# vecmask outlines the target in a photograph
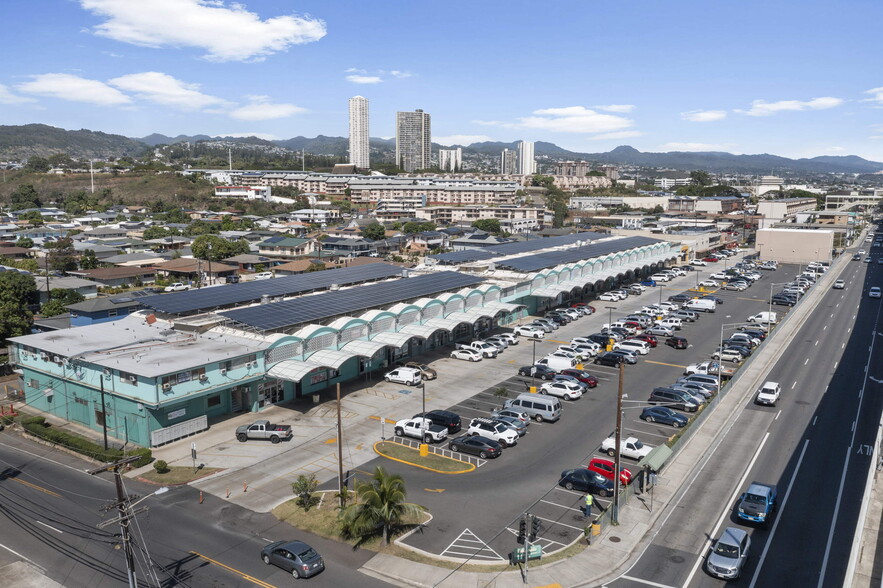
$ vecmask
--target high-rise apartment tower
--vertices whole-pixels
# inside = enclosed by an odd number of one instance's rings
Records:
[[[514,174],[518,173],[517,165],[516,152],[515,150],[508,149],[504,149],[501,154],[500,171],[501,174]]]
[[[369,123],[369,100],[361,96],[349,98],[349,147],[350,163],[354,164],[357,168],[366,169],[370,168]]]
[[[536,165],[534,157],[534,142],[522,141],[518,145],[518,173],[524,175],[529,175],[535,173],[536,169]]]
[[[438,155],[439,168],[442,170],[456,172],[462,168],[462,148],[459,147],[454,149],[440,149]]]
[[[407,172],[428,168],[431,164],[431,118],[429,114],[418,109],[413,112],[396,112],[396,165]]]

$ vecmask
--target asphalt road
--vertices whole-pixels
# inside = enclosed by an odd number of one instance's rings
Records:
[[[724,583],[704,572],[704,557],[711,543],[727,525],[743,528],[751,533],[752,547],[742,578],[734,583],[749,586],[843,586],[859,512],[873,444],[881,414],[880,384],[867,377],[883,379],[878,367],[882,353],[874,335],[880,316],[880,303],[866,297],[867,288],[883,282],[883,267],[851,261],[841,275],[847,282],[847,289],[827,291],[766,379],[779,382],[784,392],[777,408],[755,406],[749,399],[737,421],[708,460],[700,465],[695,478],[641,557],[624,576],[608,585],[617,587],[660,586],[704,586]],[[742,524],[734,514],[739,495],[752,480],[778,485],[779,509],[768,529]]]
[[[98,523],[115,518],[115,510],[105,513],[101,508],[115,502],[115,488],[108,475],[91,476],[83,472],[91,465],[4,432],[0,452],[3,474],[0,485],[0,565],[26,559],[44,570],[49,577],[68,588],[127,586],[125,562],[116,524],[99,529]],[[327,570],[309,580],[311,586],[364,586],[379,587],[388,585],[356,571],[373,554],[297,531],[268,514],[257,514],[207,495],[204,504],[198,504],[198,491],[182,486],[160,495],[148,497],[138,506],[150,509],[138,515],[133,531],[139,585],[162,586],[221,587],[288,586],[293,579],[280,569],[264,565],[259,558],[260,549],[271,540],[300,538],[313,546],[325,558]],[[127,492],[147,497],[156,487],[126,480]]]
[[[599,386],[577,401],[563,401],[563,416],[558,423],[532,423],[516,447],[505,449],[501,458],[486,461],[474,473],[454,476],[441,475],[378,458],[360,466],[359,475],[368,475],[377,465],[404,476],[409,493],[408,500],[426,506],[434,517],[428,527],[404,540],[409,545],[435,554],[486,561],[503,561],[516,546],[515,535],[521,513],[528,511],[542,518],[540,541],[546,552],[563,547],[580,534],[588,522],[579,511],[582,495],[556,486],[562,470],[588,464],[605,437],[614,431],[618,369],[590,365],[588,369],[602,380]],[[767,309],[770,282],[783,281],[798,269],[794,268],[764,273],[764,278],[745,292],[718,292],[724,302],[714,314],[701,314],[698,322],[686,324],[680,334],[687,337],[692,345],[688,350],[675,350],[662,344],[625,371],[624,390],[632,404],[626,404],[623,434],[636,436],[654,446],[664,442],[677,431],[666,425],[645,423],[637,418],[653,386],[671,383],[681,375],[686,364],[707,359],[720,340],[721,324],[742,321],[751,314]],[[520,365],[529,365],[533,354],[530,344],[526,342],[507,350],[494,362],[511,362],[513,376],[449,408],[463,417],[465,430],[471,417],[486,416],[504,401],[493,392],[498,385],[506,387],[511,397],[525,390],[528,379],[514,375]],[[595,316],[582,318],[547,335],[547,340],[537,345],[537,359],[576,336],[597,332],[610,314],[598,304]],[[650,289],[645,294],[614,304],[613,319],[660,299],[658,290]],[[695,284],[695,277],[691,275],[661,290],[664,299]],[[464,374],[482,365],[464,363]],[[326,487],[336,487],[336,481],[330,481]],[[610,502],[600,499],[602,509]]]

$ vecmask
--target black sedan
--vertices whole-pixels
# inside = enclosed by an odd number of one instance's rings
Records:
[[[266,565],[272,564],[292,574],[293,578],[307,578],[319,573],[325,568],[323,559],[312,547],[300,541],[276,541],[264,547],[261,552],[261,558]]]
[[[546,366],[537,364],[539,365],[527,366],[520,367],[517,375],[529,377],[535,377],[544,380],[552,380],[557,372]]]
[[[624,361],[623,357],[617,354],[613,354],[612,352],[607,352],[597,356],[594,360],[595,364],[607,366],[612,367],[618,367]]]
[[[640,416],[641,419],[651,423],[655,422],[659,422],[664,424],[668,424],[676,428],[685,427],[689,419],[685,416],[676,412],[670,408],[663,406],[650,406],[644,408]]]
[[[723,305],[724,304],[724,300],[716,296],[710,295],[705,295],[700,298],[704,299],[713,300],[719,305]]]
[[[497,442],[486,437],[475,435],[476,436],[464,435],[453,440],[449,443],[449,447],[452,451],[476,455],[483,459],[499,457],[502,453],[502,446]]]
[[[688,301],[692,299],[692,297],[686,294],[676,294],[668,297],[668,301],[676,303],[683,303]]]
[[[612,495],[613,491],[613,481],[606,478],[595,472],[582,468],[566,470],[562,473],[558,484],[569,490],[574,490],[596,494],[603,497]]]

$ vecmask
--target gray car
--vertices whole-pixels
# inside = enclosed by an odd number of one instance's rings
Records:
[[[728,527],[715,542],[711,552],[707,557],[706,568],[710,575],[724,579],[737,579],[740,575],[748,554],[751,542],[748,533],[744,530],[734,527]]]
[[[529,424],[522,421],[519,418],[507,416],[494,416],[493,420],[501,423],[513,430],[520,436],[524,436],[527,432],[527,428]]]
[[[261,559],[268,565],[273,564],[290,573],[296,578],[308,578],[320,572],[325,568],[323,559],[312,547],[300,541],[276,541],[264,547],[261,552]]]
[[[669,337],[673,335],[674,331],[670,328],[659,325],[654,326],[649,328],[644,331],[645,333],[663,337]]]

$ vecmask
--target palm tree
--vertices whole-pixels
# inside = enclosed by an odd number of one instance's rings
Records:
[[[357,480],[355,484],[356,502],[343,510],[342,515],[344,534],[350,537],[359,537],[361,541],[380,532],[384,543],[388,544],[391,532],[401,525],[404,519],[414,517],[425,509],[421,506],[405,502],[406,492],[403,478],[397,474],[388,474],[383,467],[377,467],[370,481]]]

